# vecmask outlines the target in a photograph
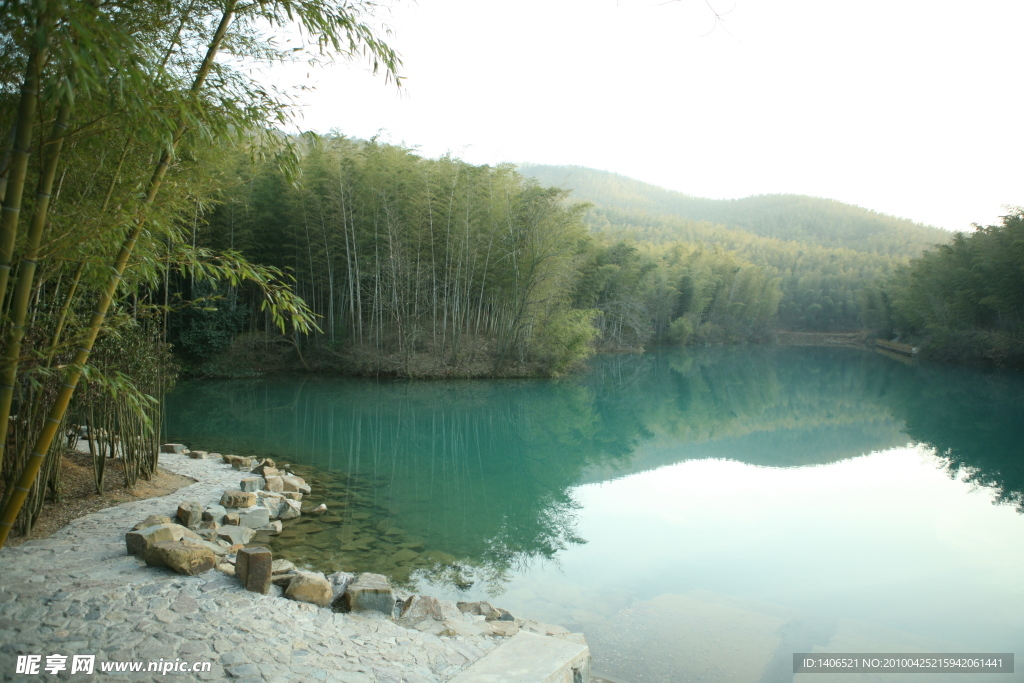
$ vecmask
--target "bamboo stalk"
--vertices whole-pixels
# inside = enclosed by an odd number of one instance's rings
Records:
[[[46,56],[47,47],[45,43],[30,53],[22,88],[15,125],[16,133],[0,219],[0,295],[4,295],[7,289],[20,215],[22,199],[30,153],[39,86],[40,67]]]
[[[51,191],[71,111],[70,93],[60,105],[49,144],[50,150],[38,182],[37,194],[24,257],[20,261],[17,283],[12,299],[12,313],[6,341],[6,348],[0,375],[0,435],[6,435],[8,426],[21,350],[21,345],[25,332],[25,322],[32,291],[40,245],[46,221]],[[5,439],[0,439],[0,466],[5,455]]]

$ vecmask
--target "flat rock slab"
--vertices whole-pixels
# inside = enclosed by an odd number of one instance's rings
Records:
[[[573,683],[590,681],[590,654],[588,646],[573,642],[550,637],[520,632],[492,651],[452,679],[450,683]]]

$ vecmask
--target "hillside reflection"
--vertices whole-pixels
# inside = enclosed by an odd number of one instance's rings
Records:
[[[417,570],[440,571],[437,564],[473,569],[493,583],[535,559],[556,557],[562,548],[585,541],[576,535],[573,487],[693,459],[727,458],[766,468],[821,465],[917,441],[935,447],[949,472],[995,490],[999,499],[1022,508],[1024,472],[1020,450],[1024,412],[1024,383],[1019,375],[993,375],[972,370],[904,365],[871,353],[847,349],[767,348],[718,349],[597,358],[587,374],[563,380],[396,382],[308,376],[185,383],[169,397],[167,438],[224,452],[255,453],[313,468],[314,497],[344,512],[294,527],[289,538],[271,541],[285,548],[307,543],[312,565],[388,572],[402,579]]]

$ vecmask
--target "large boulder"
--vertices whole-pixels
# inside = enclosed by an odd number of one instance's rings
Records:
[[[161,541],[152,546],[145,554],[145,560],[148,565],[167,567],[181,574],[188,575],[198,575],[213,568],[216,563],[216,556],[209,548],[199,545],[192,541],[185,540],[181,541]]]
[[[174,443],[169,443],[161,445],[160,450],[161,453],[174,453],[179,454],[184,453],[185,449],[184,444]]]
[[[419,595],[414,595],[405,601],[400,614],[400,618],[405,620],[418,622],[424,619],[433,619],[437,621],[443,621],[446,617],[440,601],[434,597]]]
[[[137,531],[152,526],[163,524],[169,524],[173,522],[167,515],[150,515],[141,522],[138,523],[133,527],[132,531]]]
[[[236,557],[235,572],[243,586],[249,591],[268,594],[270,590],[272,574],[272,554],[270,550],[262,547],[258,548],[244,548],[238,551]]]
[[[252,465],[252,458],[248,456],[242,456],[227,454],[223,454],[222,457],[223,462],[230,465],[236,469],[244,469],[248,470]]]
[[[325,514],[328,510],[327,506],[323,503],[322,503],[310,511],[311,514],[316,515],[321,515]]]
[[[208,455],[208,451],[198,450],[193,450],[188,453],[190,458],[197,459],[205,459]]]
[[[185,501],[178,505],[177,514],[179,520],[182,525],[194,529],[198,528],[199,524],[202,520],[203,510],[203,506],[197,501]]]
[[[128,554],[145,557],[146,552],[156,544],[160,542],[182,540],[185,529],[181,525],[170,523],[149,526],[135,531],[128,532],[125,537]]]
[[[322,573],[302,572],[295,572],[285,591],[285,596],[294,600],[315,604],[321,607],[330,605],[333,595],[331,584]]]
[[[226,508],[247,508],[255,505],[257,501],[257,497],[255,493],[236,490],[229,490],[224,492],[221,499],[220,504]]]
[[[342,597],[339,607],[345,612],[376,611],[391,616],[395,606],[395,596],[386,577],[378,574],[364,573],[359,575],[356,581],[349,585]]]
[[[301,491],[300,487],[304,486],[306,482],[303,478],[295,475],[286,475],[281,477],[283,485],[283,490],[289,492],[299,492]]]
[[[273,492],[281,492],[284,490],[284,486],[282,477],[274,475],[265,477],[265,490]]]

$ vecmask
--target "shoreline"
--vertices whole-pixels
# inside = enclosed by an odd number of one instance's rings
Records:
[[[213,459],[193,459],[181,454],[161,454],[160,466],[169,472],[194,478],[197,482],[164,496],[120,504],[78,518],[50,536],[0,550],[0,674],[4,679],[14,674],[18,655],[67,655],[96,655],[96,674],[102,662],[177,660],[211,662],[209,673],[158,675],[158,680],[221,680],[227,677],[248,681],[288,681],[333,680],[357,683],[380,681],[438,682],[449,680],[511,638],[479,635],[438,636],[408,628],[379,613],[339,613],[307,603],[246,591],[238,580],[214,570],[195,576],[184,576],[162,568],[151,567],[125,550],[125,533],[146,516],[172,513],[183,499],[216,505],[225,489],[234,489],[244,473]],[[153,675],[143,673],[104,680],[149,680]],[[52,680],[52,676],[41,672],[38,677],[20,675],[17,680]],[[88,675],[74,674],[69,680],[93,680]]]

